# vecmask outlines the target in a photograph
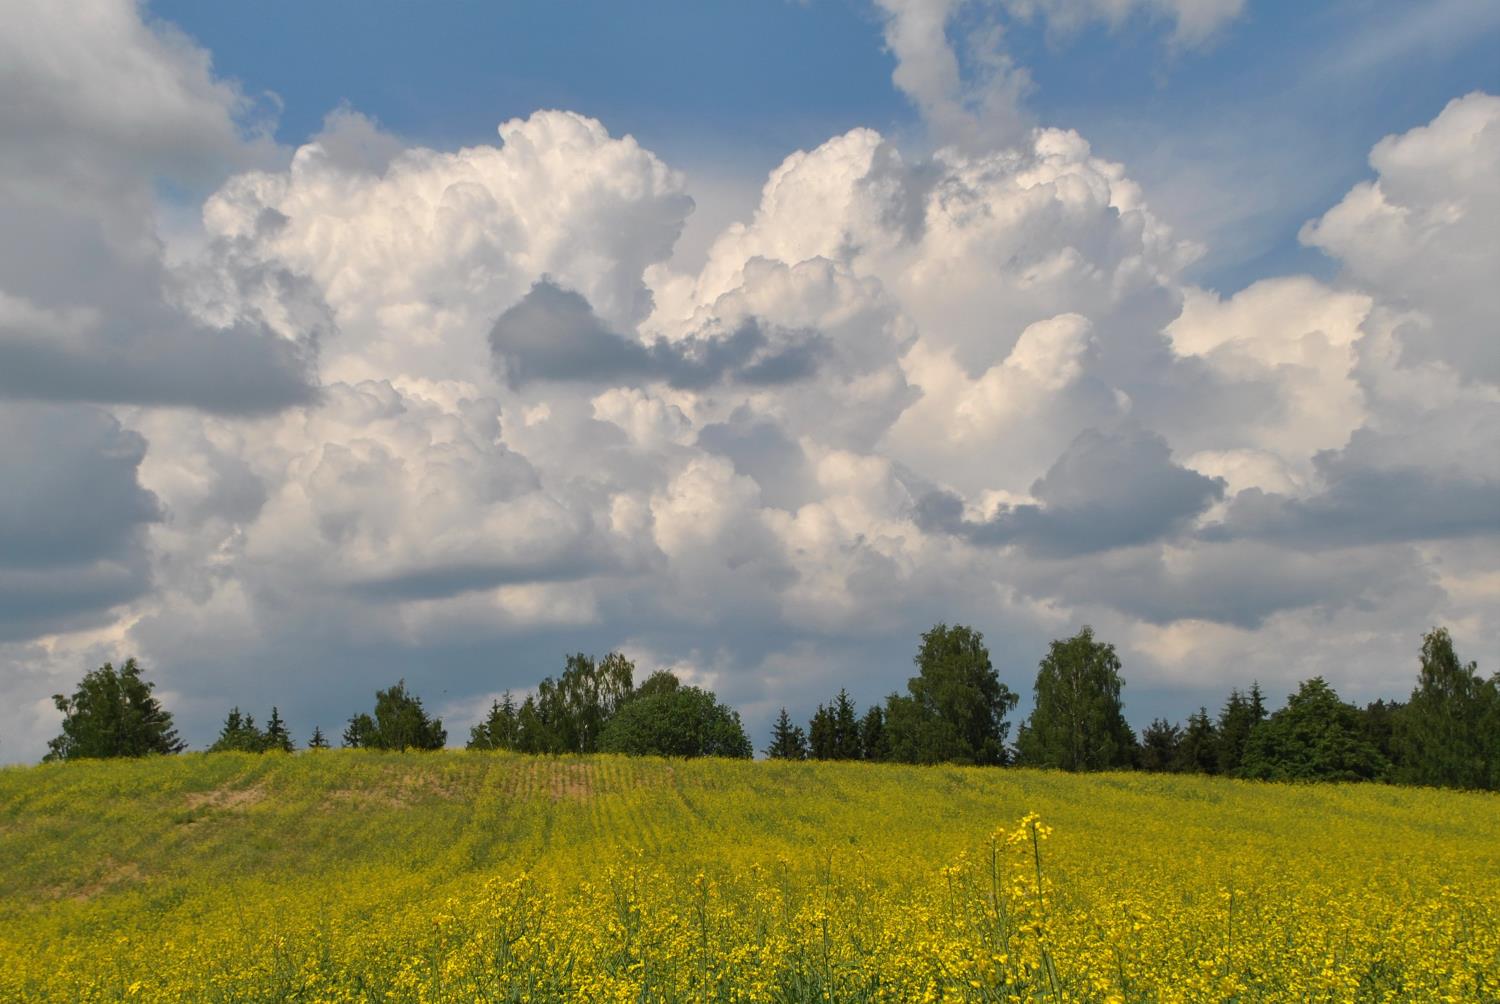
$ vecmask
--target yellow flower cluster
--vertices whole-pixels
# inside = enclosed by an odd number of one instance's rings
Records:
[[[747,1001],[1201,1002],[1206,1001],[1500,1001],[1500,801],[1490,796],[1365,786],[1293,786],[1120,774],[1087,777],[988,769],[520,757],[456,753],[429,755],[190,756],[133,764],[71,764],[0,772],[0,1001]]]

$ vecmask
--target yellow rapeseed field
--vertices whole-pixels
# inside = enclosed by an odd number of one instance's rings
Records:
[[[7,1001],[1252,1001],[1500,1001],[1500,798],[1380,786],[1292,786],[1141,774],[1074,776],[1023,770],[527,756],[455,752],[400,755],[342,751],[291,755],[197,754],[148,760],[61,764],[0,770],[0,999]]]

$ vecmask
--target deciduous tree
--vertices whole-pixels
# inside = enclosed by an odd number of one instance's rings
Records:
[[[1366,736],[1357,707],[1343,702],[1321,676],[1303,682],[1296,693],[1289,696],[1287,704],[1255,728],[1251,735],[1240,772],[1243,776],[1273,780],[1323,780],[1344,781],[1381,779],[1391,767]]]
[[[938,624],[924,634],[914,661],[919,673],[908,680],[908,694],[888,697],[884,723],[892,760],[918,763],[953,762],[975,764],[1001,764],[1007,762],[1008,714],[1017,704],[1017,696],[999,680],[980,632],[965,626]]]
[[[1091,627],[1086,626],[1072,638],[1052,642],[1049,653],[1040,664],[1034,688],[1036,706],[1017,739],[1022,759],[1026,764],[1072,770],[1103,770],[1128,766],[1133,758],[1135,738],[1123,715],[1121,664],[1112,644],[1095,641]]]
[[[185,748],[173,725],[172,717],[152,694],[154,683],[142,679],[142,670],[134,658],[128,658],[117,671],[108,661],[97,670],[87,673],[72,695],[54,695],[54,703],[63,716],[61,733],[49,742],[46,760],[119,757],[177,753]]]

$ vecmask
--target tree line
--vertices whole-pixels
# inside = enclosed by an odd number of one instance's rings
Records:
[[[1447,629],[1435,628],[1423,637],[1416,685],[1405,702],[1378,700],[1362,708],[1342,700],[1321,676],[1303,682],[1278,711],[1269,711],[1258,683],[1231,692],[1215,714],[1202,706],[1181,724],[1158,718],[1136,735],[1124,719],[1122,665],[1113,645],[1096,639],[1090,627],[1051,643],[1034,679],[1032,712],[1009,737],[1018,696],[1000,681],[980,632],[966,626],[939,624],[923,634],[906,687],[860,713],[845,689],[818,707],[804,728],[782,708],[763,754],[774,760],[858,760],[923,764],[1022,765],[1074,771],[1129,769],[1275,780],[1371,780],[1462,788],[1500,790],[1500,674],[1482,679],[1475,663],[1459,660]],[[470,731],[467,748],[542,754],[611,752],[637,755],[751,757],[753,750],[738,714],[707,690],[685,684],[671,672],[658,671],[636,685],[634,663],[616,651],[601,657],[571,654],[558,678],[547,677],[519,703],[508,691]],[[47,760],[176,753],[186,748],[133,658],[117,670],[109,663],[87,674],[72,696],[54,695],[63,719],[61,734],[49,742]],[[374,709],[350,716],[341,738],[344,747],[391,750],[443,748],[449,734],[401,681],[376,693]],[[296,747],[276,706],[263,726],[234,706],[210,750],[291,751]],[[313,750],[331,745],[318,726],[306,744]]]

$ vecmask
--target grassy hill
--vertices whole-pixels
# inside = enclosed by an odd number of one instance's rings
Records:
[[[1500,797],[1375,786],[1281,786],[1193,777],[1117,774],[1078,776],[1020,770],[436,753],[403,755],[337,751],[288,755],[195,754],[145,760],[53,764],[0,771],[0,1000],[1004,1000],[1058,997],[1069,1000],[1500,1000]]]

